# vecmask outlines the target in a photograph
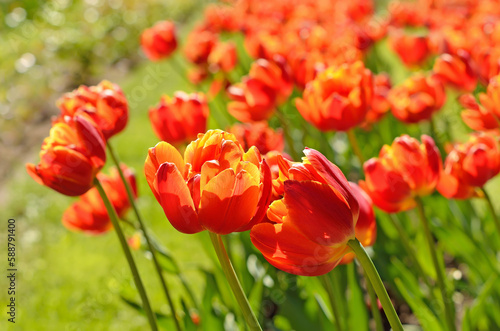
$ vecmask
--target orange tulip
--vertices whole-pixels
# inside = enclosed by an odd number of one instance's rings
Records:
[[[287,55],[288,60],[291,66],[295,84],[301,89],[304,89],[307,83],[311,81],[316,77],[318,73],[324,71],[325,67],[325,63],[324,54],[317,52],[293,52]]]
[[[255,59],[272,59],[274,55],[280,54],[283,55],[283,51],[284,45],[279,36],[267,30],[261,29],[255,31],[247,31],[245,35],[244,45],[246,50],[251,57]]]
[[[437,184],[442,168],[442,163],[439,151],[431,137],[422,134],[422,144],[417,140],[407,135],[402,135],[394,140],[391,146],[385,145],[381,150],[378,158],[372,158],[364,163],[365,181],[360,181],[360,186],[371,198],[376,206],[385,211],[390,213],[408,210],[416,206],[415,197],[428,195],[433,192]]]
[[[359,61],[352,64],[344,64],[338,67],[330,67],[320,74],[312,81],[308,83],[304,91],[302,99],[296,99],[296,107],[303,117],[322,131],[334,130],[341,131],[346,131],[354,127],[363,121],[372,101],[373,89],[372,73],[364,67],[363,63]]]
[[[266,162],[262,160],[259,151],[253,146],[246,154],[234,135],[218,130],[211,130],[204,134],[199,134],[197,139],[187,146],[183,157],[173,146],[165,142],[161,142],[149,150],[145,165],[145,173],[149,185],[171,224],[179,231],[185,233],[195,233],[206,230],[219,234],[225,234],[249,230],[253,225],[262,221],[269,203],[272,189],[270,172]]]
[[[447,198],[464,199],[470,198],[479,195],[475,188],[481,188],[492,178],[496,176],[500,171],[500,147],[498,138],[484,133],[476,133],[471,135],[468,141],[464,143],[455,145],[446,158],[442,174],[441,174],[437,188],[440,193]]]
[[[410,66],[419,65],[423,63],[428,57],[430,53],[427,37],[419,35],[410,35],[400,30],[396,30],[389,34],[389,44],[393,51],[395,51],[406,66]]]
[[[174,93],[173,99],[166,95],[162,97],[159,104],[149,110],[149,118],[155,134],[161,139],[175,145],[190,141],[196,138],[198,134],[206,131],[206,124],[209,113],[209,110],[205,96],[201,93],[197,93],[187,94],[179,91]]]
[[[209,56],[212,50],[217,43],[217,35],[211,31],[208,30],[202,27],[198,27],[191,31],[187,38],[186,43],[184,50],[185,55],[188,61],[198,65],[202,64],[206,64]]]
[[[217,4],[211,4],[205,7],[204,13],[204,17],[205,25],[211,29],[211,30],[223,32],[235,32],[239,29],[240,22],[238,22],[238,18],[235,14],[233,8],[228,6]]]
[[[236,66],[237,62],[237,56],[236,47],[234,43],[230,42],[219,42],[212,50],[208,58],[209,70],[214,73],[219,71],[225,72],[229,72]]]
[[[429,120],[434,112],[439,111],[444,104],[446,96],[444,86],[441,81],[433,76],[426,76],[422,74],[415,74],[406,80],[400,85],[395,87],[389,92],[388,99],[393,114],[397,119],[407,123],[416,123],[425,120]]]
[[[414,2],[401,1],[397,0],[398,1],[390,1],[388,8],[390,15],[390,20],[392,25],[397,26],[423,26],[425,21],[426,15],[425,8],[420,4],[422,3]]]
[[[272,61],[261,59],[255,61],[252,65],[248,76],[244,77],[242,82],[229,87],[227,91],[229,96],[233,101],[228,104],[228,112],[241,122],[258,121],[267,120],[273,113],[275,107],[285,101],[291,93],[293,88],[293,84],[290,73],[290,70],[283,57],[275,56]]]
[[[258,59],[252,65],[249,72],[249,76],[257,79],[261,81],[266,85],[272,87],[276,93],[276,103],[280,104],[286,101],[292,92],[293,88],[293,83],[291,75],[291,70],[284,57],[277,55],[272,57],[272,60]]]
[[[230,86],[227,91],[229,96],[233,101],[228,104],[228,112],[238,120],[244,122],[268,120],[271,117],[274,111],[275,107],[276,94],[274,89],[261,81],[254,78],[244,77],[242,82]]]
[[[100,234],[105,232],[112,228],[112,224],[104,204],[96,188],[94,187],[80,197],[80,199],[72,205],[64,212],[62,220],[63,225],[72,230],[82,231],[89,234]],[[113,168],[108,176],[100,172],[97,177],[101,183],[117,214],[120,218],[124,216],[130,206],[126,189],[122,181],[116,168]],[[122,170],[128,183],[132,189],[135,197],[137,196],[137,189],[135,176],[132,170],[122,165]]]
[[[381,120],[381,118],[390,110],[390,105],[388,100],[388,96],[391,88],[391,82],[389,77],[386,73],[382,73],[374,76],[374,85],[372,102],[370,107],[361,126],[366,129],[370,129],[371,125]]]
[[[195,66],[197,67],[190,68],[187,73],[187,77],[190,82],[195,85],[199,85],[200,84],[207,78],[209,73],[207,69],[208,68],[206,68],[202,66]]]
[[[500,47],[498,46],[492,47],[488,45],[477,49],[473,49],[473,57],[477,63],[479,76],[483,83],[487,84],[489,80],[498,75],[500,75]],[[500,23],[496,25],[500,27]]]
[[[373,202],[366,192],[365,192],[356,184],[352,182],[349,182],[354,193],[358,201],[360,210],[359,211],[359,216],[355,228],[355,236],[361,243],[365,247],[373,246],[375,242],[377,233],[376,220],[373,208]],[[340,264],[348,264],[354,259],[355,255],[353,252],[348,252],[341,260]]]
[[[253,146],[257,147],[257,148],[261,154],[266,154],[271,151],[275,151],[282,152],[284,148],[284,141],[282,129],[276,130],[276,131],[268,126],[267,122],[253,122],[255,123],[235,124],[229,130],[230,133],[234,134],[237,139],[242,146],[244,150],[247,150]]]
[[[107,140],[124,129],[128,121],[128,103],[122,91],[119,86],[110,82],[105,80],[94,86],[81,86],[77,89],[64,95],[56,102],[61,111],[62,116],[73,116],[78,111],[83,111],[89,114],[92,119],[96,122],[105,138]]]
[[[461,115],[463,120],[471,129],[481,131],[493,130],[500,128],[500,75],[491,79],[487,88],[487,93],[479,93],[479,99],[480,103],[479,105],[472,94],[462,95],[459,99],[462,106],[466,108]]]
[[[84,111],[77,111],[73,117],[65,116],[54,122],[49,136],[44,140],[40,154],[41,161],[38,165],[30,164],[26,165],[27,172],[40,184],[45,185],[65,195],[72,196],[82,195],[92,187],[95,176],[104,165],[106,158],[104,138],[96,123]]]
[[[437,58],[434,64],[433,70],[440,79],[444,82],[458,89],[470,92],[476,88],[477,82],[477,77],[472,67],[470,57],[468,53],[460,49],[457,55],[443,54]]]
[[[144,30],[141,35],[141,44],[143,51],[148,58],[153,61],[158,61],[168,57],[177,49],[177,41],[174,23],[169,21],[162,21],[157,23],[152,27]]]
[[[253,227],[250,234],[252,242],[261,252],[269,263],[281,270],[297,275],[314,276],[325,274],[332,270],[341,260],[345,253],[350,251],[347,245],[348,241],[355,238],[355,228],[360,208],[354,191],[340,170],[330,162],[320,153],[307,148],[304,152],[306,156],[301,163],[295,163],[286,168],[280,169],[280,176],[287,178],[284,182],[284,199],[274,201],[269,207],[267,212],[268,222],[258,224]]]

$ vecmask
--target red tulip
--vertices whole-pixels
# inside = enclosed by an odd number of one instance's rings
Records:
[[[208,68],[206,68],[202,66],[195,66],[197,67],[190,68],[187,73],[187,77],[190,82],[195,85],[199,85],[200,84],[207,78],[209,73],[207,69]]]
[[[322,131],[334,130],[341,131],[346,131],[354,127],[363,121],[372,101],[373,89],[372,73],[364,67],[363,63],[359,61],[352,64],[345,64],[338,67],[330,67],[320,74],[312,81],[308,83],[304,91],[302,99],[296,99],[296,107],[303,117]]]
[[[389,44],[392,49],[397,53],[402,61],[406,66],[410,66],[419,65],[423,63],[428,57],[430,53],[427,37],[426,36],[412,35],[407,34],[400,30],[396,30],[389,34]]]
[[[94,187],[80,197],[80,199],[68,208],[63,214],[62,223],[68,228],[73,230],[82,231],[89,234],[100,234],[105,232],[112,228],[112,224],[104,204],[96,188]],[[108,176],[102,173],[98,173],[97,177],[111,202],[118,216],[122,218],[130,207],[130,204],[126,190],[116,168],[113,168]],[[134,172],[130,169],[122,166],[123,173],[135,196],[137,196],[137,187]]]
[[[242,146],[244,150],[247,150],[253,146],[257,147],[257,148],[261,154],[266,154],[271,151],[275,151],[282,152],[284,148],[284,142],[283,133],[281,129],[275,131],[268,126],[267,122],[253,122],[255,123],[235,124],[229,130],[230,133],[234,134],[237,139]]]
[[[457,55],[443,54],[436,59],[433,70],[439,78],[440,78],[446,83],[458,89],[470,92],[476,88],[477,82],[477,77],[472,67],[470,57],[466,51],[459,51]]]
[[[149,59],[153,61],[157,61],[168,57],[177,49],[177,41],[174,23],[169,21],[162,21],[157,23],[152,27],[144,30],[141,35],[141,45],[144,52]]]
[[[228,112],[238,120],[243,122],[258,121],[266,120],[271,117],[274,111],[275,107],[276,94],[274,89],[258,79],[248,77],[244,77],[242,82],[230,86],[227,91],[229,96],[233,101],[228,104]]]
[[[355,228],[355,236],[365,248],[371,246],[375,243],[377,232],[376,220],[372,200],[358,185],[352,182],[349,182],[354,193],[358,201],[360,210],[359,211],[359,216]],[[348,252],[341,260],[340,264],[348,264],[354,259],[355,255],[353,252]]]
[[[81,86],[77,89],[69,93],[67,93],[56,102],[61,111],[62,116],[73,116],[78,111],[83,111],[89,114],[92,119],[96,122],[105,138],[107,140],[124,129],[128,121],[128,103],[122,91],[119,86],[108,81],[103,81],[95,86]]]
[[[149,110],[149,118],[155,134],[161,139],[175,145],[190,141],[196,138],[198,134],[206,131],[206,126],[209,110],[205,96],[201,93],[197,93],[187,94],[183,92],[175,92],[173,98],[166,96],[162,96],[159,104]]]
[[[340,170],[330,162],[320,153],[311,149],[306,149],[303,163],[293,163],[288,168],[284,167],[282,172],[280,167],[280,175],[287,178],[284,182],[284,199],[274,201],[269,207],[267,214],[269,222],[261,223],[254,226],[251,231],[250,236],[253,243],[270,263],[280,269],[293,274],[311,276],[322,275],[332,270],[341,260],[345,253],[350,251],[346,243],[355,237],[355,228],[360,208],[354,191]]]
[[[374,85],[372,102],[370,107],[361,126],[366,129],[370,128],[372,124],[373,124],[381,120],[381,119],[390,109],[390,105],[388,100],[388,96],[391,88],[391,82],[389,77],[386,73],[382,73],[374,76]]]
[[[195,64],[206,64],[209,56],[212,50],[217,43],[217,35],[211,31],[208,30],[202,27],[198,27],[191,31],[191,32],[188,36],[184,50],[187,60]]]
[[[287,55],[288,60],[292,69],[292,72],[295,84],[301,89],[304,89],[307,83],[311,81],[316,77],[318,73],[324,71],[325,67],[325,55],[319,52],[314,52],[293,52]]]
[[[429,120],[434,112],[439,111],[444,104],[446,97],[444,86],[441,81],[433,76],[426,76],[422,74],[415,74],[403,82],[402,84],[395,87],[389,92],[388,99],[393,115],[398,119],[406,123],[416,123],[425,120]]]
[[[238,18],[235,14],[234,8],[228,6],[217,4],[211,4],[206,7],[204,11],[205,25],[210,29],[215,31],[228,32],[236,32],[241,22],[238,22]]]
[[[496,176],[500,171],[500,148],[498,138],[484,133],[477,133],[471,135],[469,139],[466,143],[455,145],[446,158],[442,174],[441,174],[437,188],[440,193],[447,198],[464,199],[470,198],[479,195],[475,188],[481,188],[492,178]]]
[[[360,181],[360,186],[372,199],[374,204],[381,209],[389,213],[409,210],[416,206],[415,197],[428,195],[433,192],[437,184],[442,167],[442,163],[439,151],[431,137],[422,134],[422,145],[417,139],[404,135],[395,139],[391,146],[385,145],[381,150],[378,158],[372,158],[364,163],[365,181]]]
[[[500,46],[492,47],[489,45],[484,45],[483,47],[476,49],[472,50],[473,54],[472,55],[475,60],[475,63],[477,63],[479,77],[483,83],[487,84],[489,80],[500,74]],[[500,24],[496,25],[500,26]]]
[[[244,45],[246,50],[251,57],[255,59],[272,59],[274,55],[283,55],[283,51],[284,45],[279,36],[265,29],[263,29],[256,31],[247,31],[245,35]]]
[[[65,195],[72,196],[82,195],[92,187],[95,176],[104,165],[106,158],[104,137],[95,122],[84,111],[77,111],[73,117],[65,116],[54,122],[49,137],[45,138],[40,155],[40,161],[39,165],[27,164],[26,168],[29,174],[40,184],[45,185]]]
[[[293,88],[293,83],[291,75],[291,70],[284,57],[277,55],[272,57],[272,60],[257,59],[252,65],[249,72],[249,76],[257,79],[261,81],[266,85],[272,87],[276,93],[276,103],[280,104],[286,101],[292,92]]]
[[[290,69],[283,57],[275,56],[272,61],[260,59],[253,63],[250,70],[249,75],[244,77],[242,82],[228,87],[228,95],[233,101],[228,104],[228,112],[240,121],[245,122],[267,120],[272,114],[276,106],[286,101],[293,89],[293,84],[290,73]]]
[[[207,61],[208,61],[210,71],[213,72],[221,71],[226,73],[231,71],[235,67],[237,63],[237,56],[236,47],[234,43],[230,42],[219,42],[211,51]]]
[[[171,145],[163,141],[150,149],[145,165],[145,173],[149,185],[171,224],[179,231],[185,233],[195,233],[206,230],[219,234],[246,231],[263,220],[271,195],[271,176],[268,166],[254,146],[246,154],[234,135],[218,130],[211,130],[204,134],[199,134],[197,139],[187,146],[184,157]]]
[[[462,95],[459,100],[462,106],[466,108],[461,115],[463,120],[471,129],[481,131],[493,130],[500,128],[500,75],[491,79],[487,88],[487,93],[480,93],[479,96],[480,103],[479,105],[472,94]]]

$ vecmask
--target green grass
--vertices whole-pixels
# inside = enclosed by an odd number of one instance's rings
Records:
[[[8,330],[111,330],[141,330],[147,327],[147,320],[121,301],[119,293],[127,295],[138,301],[139,297],[131,288],[133,281],[114,231],[100,236],[90,236],[69,231],[61,225],[61,217],[64,211],[74,200],[35,183],[27,174],[21,161],[12,172],[12,178],[6,185],[7,199],[1,202],[5,222],[9,218],[16,218],[16,238],[18,269],[16,301],[18,306],[15,328],[2,315],[0,330],[6,325]],[[196,270],[200,267],[210,267],[199,241],[190,236],[179,233],[172,228],[150,190],[143,173],[143,167],[148,148],[159,142],[152,132],[147,114],[148,108],[158,102],[162,93],[171,93],[176,90],[187,90],[186,85],[167,63],[147,63],[130,75],[126,81],[119,82],[130,101],[131,106],[129,123],[125,131],[110,140],[122,161],[136,170],[139,192],[138,205],[147,223],[159,239],[174,255],[197,294],[203,289],[202,275]],[[166,315],[169,311],[151,262],[138,251],[134,255],[154,308]],[[174,297],[179,308],[179,281],[167,275],[167,281],[172,289]],[[5,290],[7,283],[2,276],[2,304],[8,300]],[[26,157],[32,163],[38,162],[38,150],[34,150],[32,154]],[[0,246],[6,245],[6,227],[2,231]],[[147,77],[153,77],[153,84],[149,82]],[[142,99],[142,90],[148,90]],[[134,218],[131,212],[129,218]]]

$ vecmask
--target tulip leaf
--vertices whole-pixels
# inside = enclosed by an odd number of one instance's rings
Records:
[[[160,266],[163,270],[169,273],[174,274],[179,274],[180,270],[176,262],[173,258],[173,257],[166,253],[162,250],[157,250],[157,254],[156,256]],[[147,252],[151,254],[149,251]]]
[[[349,292],[348,302],[349,312],[348,324],[350,330],[368,330],[369,319],[368,312],[368,308],[364,299],[363,292],[359,283],[359,277],[357,273],[355,263],[351,263],[347,265],[348,278]]]
[[[156,312],[152,312],[154,313],[156,317],[157,323],[162,329],[167,330],[172,330],[175,328],[175,324],[171,315],[167,315],[160,313]],[[121,300],[125,303],[130,307],[142,315],[146,316],[145,312],[141,305],[136,302],[125,297],[121,295],[120,296]]]
[[[423,330],[430,330],[435,331],[444,330],[442,325],[436,317],[423,301],[414,294],[408,291],[401,279],[397,278],[394,281],[399,291],[418,319],[422,326]]]
[[[219,291],[217,283],[214,275],[208,271],[204,271],[205,277],[205,288],[202,299],[201,316],[201,322],[204,330],[223,330],[223,314],[222,310],[223,308],[220,302]]]
[[[485,318],[483,312],[487,311],[487,306],[491,304],[490,298],[493,297],[493,292],[495,292],[495,284],[498,284],[499,275],[493,273],[488,280],[482,287],[478,295],[474,300],[473,304],[468,308],[467,313],[467,321],[464,317],[464,324],[467,323],[471,329],[478,329],[479,320]],[[487,327],[491,330],[498,328],[500,328],[500,318],[498,317],[498,313],[494,313],[491,317],[493,319],[486,319],[485,323],[494,323],[497,325],[490,325]]]
[[[192,318],[191,313],[188,308],[184,300],[181,300],[181,305],[184,312],[184,319],[183,317],[184,323],[184,331],[196,331],[197,329],[197,327]]]

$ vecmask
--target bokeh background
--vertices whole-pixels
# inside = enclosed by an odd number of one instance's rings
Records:
[[[194,287],[203,283],[195,271],[207,261],[197,241],[173,230],[153,197],[142,173],[148,147],[154,146],[158,140],[151,131],[147,113],[149,107],[155,104],[163,93],[190,89],[168,63],[152,64],[142,55],[139,45],[140,31],[163,19],[173,19],[178,25],[181,36],[200,17],[207,2],[196,0],[170,1],[138,0],[96,0],[78,1],[64,0],[44,1],[27,0],[23,1],[0,1],[0,177],[0,208],[3,216],[0,247],[6,246],[7,218],[16,218],[16,238],[18,270],[16,301],[18,305],[16,325],[7,324],[3,307],[0,322],[0,330],[141,330],[147,327],[147,320],[125,304],[120,295],[135,298],[135,290],[131,286],[133,282],[114,233],[92,237],[69,231],[61,225],[61,215],[73,200],[35,183],[26,173],[24,163],[38,161],[38,154],[43,138],[48,135],[51,117],[60,112],[55,105],[57,98],[82,84],[93,85],[107,79],[119,84],[127,97],[130,107],[130,118],[125,135],[117,136],[113,141],[122,161],[135,169],[139,178],[139,207],[163,244],[175,251],[177,258]],[[136,251],[136,257],[151,299],[159,310],[168,311],[151,263]],[[8,302],[6,277],[1,276],[0,303]],[[169,279],[172,288],[179,288],[174,280]],[[2,248],[2,266],[7,262]]]

